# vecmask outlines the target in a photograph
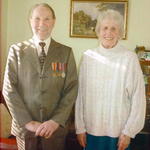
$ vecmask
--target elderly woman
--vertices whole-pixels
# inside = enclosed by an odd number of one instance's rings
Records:
[[[80,69],[79,80],[79,91],[76,103],[76,114],[75,121],[77,137],[79,142],[81,146],[85,147],[86,150],[129,150],[130,138],[134,138],[137,133],[143,128],[145,117],[145,109],[146,105],[145,96],[145,89],[142,72],[136,54],[133,52],[128,50],[119,43],[118,40],[121,39],[123,31],[123,19],[122,15],[118,12],[114,10],[109,10],[102,12],[98,18],[96,29],[96,33],[100,42],[99,46],[94,49],[90,49],[84,52],[82,61]]]

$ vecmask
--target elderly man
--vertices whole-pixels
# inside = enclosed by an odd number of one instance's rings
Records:
[[[55,23],[55,15],[54,10],[47,4],[43,3],[41,4],[37,4],[31,9],[30,16],[29,20],[32,28],[33,35],[32,39],[16,44],[12,45],[10,48],[6,66],[3,89],[3,94],[13,119],[12,122],[12,134],[16,136],[18,147],[19,150],[62,150],[64,146],[65,137],[67,133],[67,128],[66,128],[68,119],[77,94],[77,78],[76,67],[72,49],[53,40],[51,36],[51,33]]]

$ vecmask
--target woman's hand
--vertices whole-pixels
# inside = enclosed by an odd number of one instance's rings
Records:
[[[121,135],[119,138],[118,145],[118,150],[124,150],[129,146],[131,138],[129,136],[122,134]]]
[[[80,133],[82,134],[77,134],[77,139],[79,143],[82,147],[86,147],[86,133]]]

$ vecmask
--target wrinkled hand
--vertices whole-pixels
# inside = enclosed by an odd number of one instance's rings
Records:
[[[118,150],[124,150],[129,146],[130,142],[130,140],[131,140],[129,136],[123,134],[119,137],[118,146]]]
[[[52,120],[48,120],[50,121],[46,121],[40,125],[36,131],[35,135],[37,136],[41,136],[47,138],[48,138],[56,131],[59,126],[59,124]]]
[[[79,143],[82,147],[86,147],[86,133],[80,133],[82,134],[77,134],[77,139]]]
[[[25,126],[26,129],[32,132],[36,132],[36,131],[41,124],[40,122],[36,121],[32,121],[28,122]]]

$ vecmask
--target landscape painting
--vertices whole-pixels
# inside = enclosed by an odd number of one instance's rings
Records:
[[[91,38],[96,38],[95,28],[97,20],[98,14],[105,10],[110,9],[118,10],[123,16],[124,20],[124,33],[122,39],[126,39],[127,25],[127,13],[128,1],[126,0],[71,0],[71,10],[70,29],[70,36],[72,37]]]

